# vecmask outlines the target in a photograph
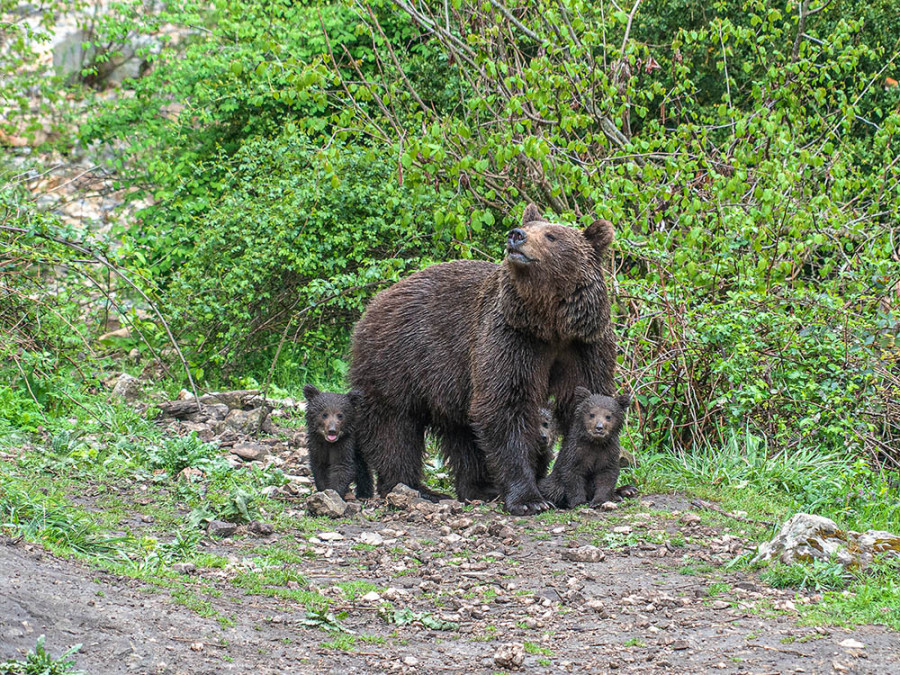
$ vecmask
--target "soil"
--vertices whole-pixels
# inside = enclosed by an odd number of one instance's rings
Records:
[[[60,559],[29,543],[10,541],[0,544],[0,660],[24,655],[42,633],[53,656],[80,642],[76,666],[88,673],[330,673],[409,672],[490,673],[522,668],[530,672],[724,672],[747,673],[900,672],[898,635],[877,625],[846,629],[797,625],[796,605],[820,600],[818,596],[770,588],[750,574],[731,574],[722,565],[744,549],[745,541],[709,525],[690,511],[690,503],[680,496],[652,495],[614,512],[580,509],[568,523],[559,518],[512,518],[488,504],[460,514],[459,505],[391,510],[375,499],[351,519],[314,521],[338,534],[280,531],[262,539],[242,529],[231,539],[207,541],[210,550],[246,566],[259,546],[290,546],[309,557],[295,567],[316,591],[335,601],[331,609],[355,641],[342,649],[332,644],[343,635],[305,624],[306,610],[300,603],[246,593],[229,581],[229,569],[196,569],[205,584],[204,598],[219,615],[233,618],[233,626],[174,603],[169,590]],[[395,607],[459,625],[451,630],[389,623],[377,610],[387,600]],[[343,592],[336,584],[363,580],[378,586],[378,597]]]

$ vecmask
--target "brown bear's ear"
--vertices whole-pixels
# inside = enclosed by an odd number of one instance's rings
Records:
[[[308,384],[303,389],[304,396],[307,401],[310,401],[318,396],[322,393],[315,386]]]
[[[543,221],[544,219],[539,209],[535,204],[531,203],[524,209],[522,221],[523,225],[535,221]]]
[[[361,390],[357,389],[354,389],[348,392],[348,397],[352,406],[357,406],[359,402],[363,395]]]
[[[595,221],[591,225],[584,229],[583,234],[593,247],[598,255],[604,253],[612,243],[614,238],[614,231],[612,223],[609,221],[600,219]]]
[[[623,411],[627,411],[631,404],[632,398],[631,394],[624,394],[618,395],[615,399],[622,409]]]
[[[592,395],[590,391],[584,387],[580,386],[574,390],[574,394],[576,403],[580,404],[584,400]]]

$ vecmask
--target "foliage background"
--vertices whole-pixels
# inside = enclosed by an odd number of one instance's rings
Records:
[[[864,499],[887,486],[865,472],[897,467],[900,430],[898,242],[898,3],[724,1],[702,6],[687,2],[583,2],[579,0],[289,2],[176,0],[147,13],[141,2],[120,2],[94,27],[94,42],[108,52],[133,35],[155,36],[162,44],[149,72],[112,100],[76,83],[68,95],[93,106],[74,134],[56,139],[60,152],[106,148],[109,169],[148,206],[105,238],[66,230],[22,191],[12,169],[3,194],[0,328],[11,389],[2,394],[0,424],[30,430],[39,418],[73,404],[58,392],[97,385],[82,361],[110,356],[83,325],[77,299],[114,265],[134,286],[113,281],[112,294],[140,334],[144,357],[179,362],[166,346],[169,327],[200,383],[267,382],[295,390],[307,379],[340,387],[350,330],[369,296],[424,265],[460,257],[499,260],[505,233],[530,200],[561,221],[583,225],[600,216],[614,221],[618,239],[609,269],[620,348],[621,385],[638,393],[629,443],[642,449],[691,454],[744,437],[763,440],[772,451],[839,453],[864,463],[848,480]],[[7,41],[0,68],[20,74],[30,52],[25,41]],[[9,120],[27,125],[28,111],[15,109],[12,85],[2,85]],[[162,312],[147,312],[146,297]]]

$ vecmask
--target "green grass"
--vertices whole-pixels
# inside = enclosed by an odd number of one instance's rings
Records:
[[[743,510],[757,520],[781,521],[798,510],[830,517],[847,529],[883,529],[900,532],[900,502],[890,496],[897,493],[888,474],[873,470],[864,458],[811,448],[773,449],[762,439],[748,432],[742,434],[732,433],[723,434],[724,441],[715,445],[709,444],[692,452],[657,453],[642,457],[640,466],[635,469],[623,471],[620,482],[636,482],[643,492],[687,491],[700,497],[719,501],[727,510]],[[755,530],[748,524],[744,529]]]
[[[542,647],[535,643],[524,641],[523,644],[525,652],[529,654],[539,654],[547,656],[552,656],[553,652],[548,648]]]
[[[81,643],[72,647],[55,659],[45,649],[45,636],[41,635],[37,640],[35,648],[29,651],[24,660],[8,660],[0,663],[0,673],[7,675],[79,675],[83,672],[74,670],[75,661],[71,657],[81,649]]]

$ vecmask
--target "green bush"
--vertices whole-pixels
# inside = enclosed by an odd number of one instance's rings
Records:
[[[563,220],[585,224],[597,216],[613,220],[619,240],[611,268],[623,385],[636,389],[642,442],[657,448],[691,448],[746,425],[773,440],[772,446],[854,450],[880,461],[897,460],[898,418],[897,331],[894,219],[900,203],[896,134],[900,128],[899,93],[881,85],[898,47],[883,28],[897,12],[885,5],[829,5],[801,19],[795,4],[783,10],[760,0],[717,2],[701,9],[688,3],[636,4],[631,15],[578,0],[503,3],[456,3],[446,22],[433,23],[428,16],[443,16],[439,2],[403,5],[454,65],[461,89],[459,106],[450,115],[421,105],[417,84],[390,71],[391,55],[379,47],[375,55],[386,65],[364,90],[365,98],[383,102],[376,126],[363,115],[357,121],[364,130],[396,129],[408,177],[462,190],[436,225],[477,246],[513,222],[524,201],[536,201]],[[365,20],[373,36],[380,32],[375,16]]]

